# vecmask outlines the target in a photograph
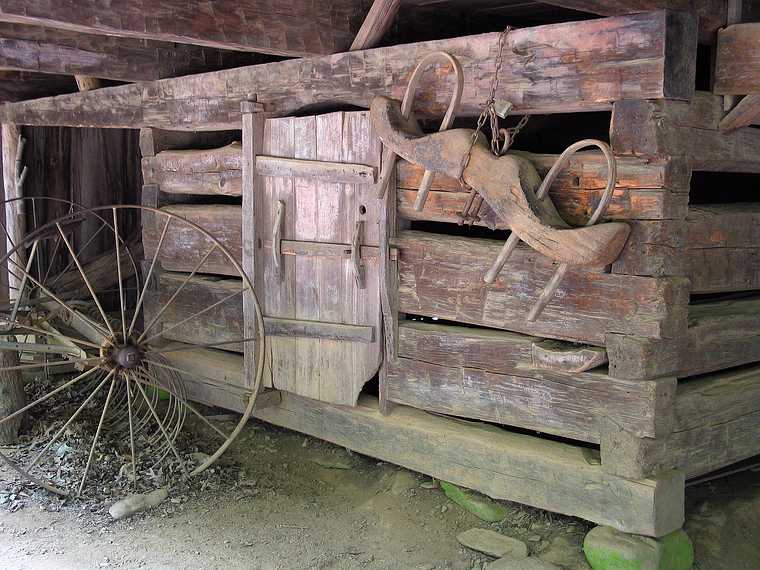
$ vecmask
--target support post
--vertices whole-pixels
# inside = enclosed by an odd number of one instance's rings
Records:
[[[263,240],[257,234],[255,212],[260,211],[261,203],[260,177],[256,172],[255,164],[256,156],[263,154],[263,141],[265,116],[262,105],[256,101],[256,95],[250,95],[248,100],[241,102],[243,151],[242,170],[242,243],[243,255],[242,266],[256,292],[261,292],[263,287],[261,271],[256,271],[256,257],[263,255]],[[257,334],[255,323],[256,315],[251,296],[243,294],[243,338],[250,338]],[[254,354],[250,343],[244,343],[244,375],[247,385],[252,385],[254,378],[257,355]],[[272,388],[272,378],[265,376],[262,382],[262,387]],[[262,304],[261,311],[266,310]]]
[[[25,169],[21,168],[21,156],[23,152],[23,141],[20,128],[12,124],[2,124],[2,149],[3,201],[21,196],[21,189]],[[23,407],[26,403],[22,374],[19,370],[0,372],[0,417],[4,417]],[[23,204],[19,201],[5,202],[2,214],[4,225],[6,229],[6,237],[0,241],[3,258],[23,237]],[[7,304],[11,298],[10,291],[17,291],[20,284],[18,272],[11,272],[13,264],[9,258],[1,270],[3,274],[0,290],[0,304]],[[23,419],[23,414],[10,421],[0,424],[0,444],[9,444],[15,442]],[[0,369],[18,365],[18,353],[14,350],[1,350],[0,355]],[[23,262],[22,252],[16,252],[12,257],[20,266]]]

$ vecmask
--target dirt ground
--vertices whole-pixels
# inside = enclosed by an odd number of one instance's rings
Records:
[[[4,570],[61,570],[111,568],[158,570],[171,569],[346,569],[481,570],[489,559],[458,546],[456,534],[471,527],[490,528],[525,541],[533,554],[568,570],[587,569],[580,547],[584,534],[590,527],[586,522],[506,502],[508,517],[501,523],[487,524],[449,501],[431,479],[295,433],[252,421],[224,458],[223,477],[204,477],[188,489],[172,490],[170,499],[154,510],[122,521],[113,521],[107,512],[114,499],[67,503],[36,493],[32,496],[17,495],[0,507],[0,567]],[[760,568],[760,472],[755,471],[689,488],[687,529],[695,544],[698,570],[747,570]],[[8,481],[12,476],[2,467],[0,477]]]

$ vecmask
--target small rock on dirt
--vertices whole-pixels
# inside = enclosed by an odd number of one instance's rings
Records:
[[[521,541],[490,530],[478,528],[473,528],[458,534],[457,539],[461,545],[476,551],[497,558],[508,556],[517,559],[526,558],[528,555],[528,549],[526,544]]]
[[[403,470],[399,470],[394,475],[390,490],[391,495],[396,496],[401,496],[407,493],[416,487],[416,481],[413,475],[409,471]]]
[[[113,504],[109,510],[109,514],[116,520],[122,519],[147,509],[157,506],[168,497],[168,490],[165,488],[160,488],[149,493],[132,495],[125,498]]]
[[[596,527],[587,534],[584,540],[583,550],[590,565],[595,570],[690,570],[694,560],[694,553],[691,541],[682,529],[658,539],[624,533],[608,527]]]
[[[497,560],[489,564],[486,568],[486,570],[561,570],[557,566],[539,559],[530,557],[521,559],[506,557]]]

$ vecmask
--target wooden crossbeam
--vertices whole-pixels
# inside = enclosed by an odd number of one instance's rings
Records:
[[[224,59],[235,59],[234,63],[251,63],[250,57],[242,54],[224,54],[216,50],[200,47],[147,40],[78,33],[70,31],[0,22],[0,68],[14,70],[58,74],[80,74],[109,79],[131,81],[153,80],[224,67]]]
[[[341,52],[349,47],[368,8],[367,1],[335,0],[327,3],[298,0],[274,2],[267,0],[243,0],[227,6],[203,0],[122,0],[118,2],[52,2],[48,0],[0,0],[0,21],[35,25],[87,33],[199,45],[215,48],[268,53],[277,55],[300,56]]]
[[[444,50],[460,59],[466,78],[459,115],[478,116],[491,83],[500,34],[486,34],[345,53],[321,58],[291,60],[197,75],[136,86],[120,86],[66,97],[4,107],[0,112],[0,121],[22,124],[136,128],[149,126],[174,130],[210,130],[239,129],[241,124],[240,103],[255,92],[266,111],[286,115],[318,104],[368,106],[375,95],[386,95],[401,99],[411,72],[421,58],[433,51]],[[509,34],[497,96],[513,103],[513,113],[539,113],[608,110],[614,100],[628,99],[690,98],[693,93],[697,23],[688,13],[658,12],[521,29]],[[431,72],[421,84],[420,111],[432,115],[443,115],[450,95]],[[540,72],[545,66],[551,73]]]

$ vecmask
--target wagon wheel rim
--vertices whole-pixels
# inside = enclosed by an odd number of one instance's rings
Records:
[[[53,339],[71,349],[62,359],[36,364],[21,363],[0,367],[0,372],[51,370],[56,367],[73,364],[80,369],[74,376],[51,388],[19,410],[0,418],[0,425],[25,413],[39,411],[45,403],[67,395],[80,403],[32,459],[22,465],[0,451],[0,459],[25,478],[55,493],[68,495],[69,491],[49,473],[54,447],[75,422],[97,419],[81,477],[76,477],[76,494],[81,495],[98,461],[98,452],[104,445],[103,432],[115,429],[125,433],[121,445],[128,457],[132,477],[137,487],[137,472],[141,464],[155,466],[169,456],[176,460],[184,478],[197,475],[216,462],[229,447],[251,416],[263,376],[265,339],[262,313],[251,282],[241,265],[219,240],[198,225],[172,212],[139,206],[115,205],[76,210],[32,231],[3,257],[0,263],[16,273],[22,284],[6,305],[0,307],[3,317],[4,333],[21,334],[22,342],[2,342],[2,348],[16,350],[20,356],[41,351],[51,352],[50,344],[25,341],[30,338]],[[176,365],[171,359],[172,352],[187,349],[162,342],[162,334],[180,326],[188,326],[221,303],[242,295],[253,310],[255,321],[251,338],[207,344],[205,348],[225,349],[228,344],[242,345],[244,351],[253,350],[255,369],[239,392],[244,403],[242,416],[232,431],[225,431],[211,422],[190,402],[187,389],[188,380],[209,384],[210,379],[200,372]],[[200,234],[207,249],[193,269],[164,302],[146,315],[146,301],[151,280],[162,261],[168,232],[178,228]],[[103,222],[99,229],[111,234],[110,244],[118,273],[116,292],[112,290],[111,307],[105,303],[66,230],[73,222],[92,215]],[[193,277],[202,274],[212,256],[227,263],[240,279],[240,289],[220,301],[203,305],[191,315],[162,330],[161,319]],[[80,276],[80,287],[89,294],[90,314],[85,314],[70,300],[59,294],[51,279],[33,267],[40,243],[57,240]],[[120,231],[120,220],[130,213],[143,220],[148,217],[160,222],[161,236],[150,260],[146,259],[147,272],[142,284],[127,241]],[[197,466],[189,466],[176,444],[186,418],[191,416],[200,420],[221,442],[209,456]],[[56,328],[45,328],[47,315],[38,323],[40,306],[69,326],[64,334]],[[126,279],[122,274],[122,265],[127,256],[134,270]],[[15,261],[16,253],[27,252],[25,266]],[[136,284],[129,293],[124,282],[133,278]],[[148,452],[158,457],[153,464]],[[167,404],[159,403],[165,393]]]

